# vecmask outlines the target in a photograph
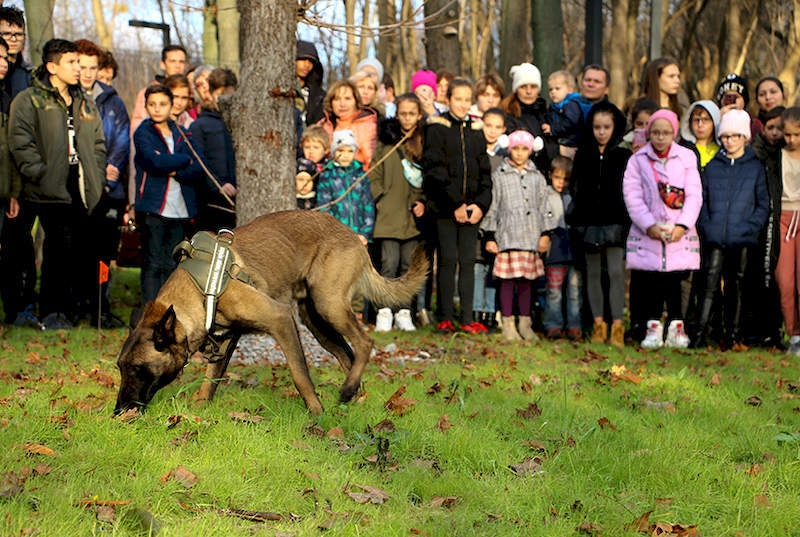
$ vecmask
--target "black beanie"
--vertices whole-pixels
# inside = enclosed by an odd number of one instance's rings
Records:
[[[724,80],[718,85],[716,93],[716,101],[721,104],[722,98],[726,92],[734,92],[739,94],[743,97],[746,107],[749,102],[749,96],[748,83],[747,79],[737,74],[733,73],[726,76]]]

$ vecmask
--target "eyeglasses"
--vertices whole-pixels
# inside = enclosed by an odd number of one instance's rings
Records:
[[[728,140],[735,140],[740,138],[744,136],[740,134],[723,134],[725,135],[720,135],[719,139],[723,141]]]
[[[712,122],[712,119],[708,117],[702,116],[698,116],[700,117],[693,117],[691,120],[692,123],[699,124],[709,123]]]
[[[650,136],[653,137],[662,138],[670,136],[674,136],[674,131],[658,130],[651,130],[650,132]]]
[[[21,40],[25,38],[25,32],[0,32],[0,37],[7,41],[10,40]]]

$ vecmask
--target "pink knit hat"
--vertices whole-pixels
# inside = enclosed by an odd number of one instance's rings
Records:
[[[417,87],[425,85],[431,87],[433,90],[435,98],[437,95],[437,76],[433,71],[419,70],[412,75],[412,92],[416,90]]]
[[[670,110],[666,109],[660,109],[650,116],[650,117],[646,127],[646,131],[648,135],[652,125],[656,120],[661,119],[666,119],[670,123],[673,128],[674,136],[677,137],[679,130],[679,122],[678,118],[676,114]]]
[[[508,145],[509,149],[518,146],[526,146],[532,153],[534,150],[534,144],[535,140],[532,134],[525,130],[517,130],[508,135]]]
[[[742,134],[749,142],[751,135],[750,125],[751,121],[750,115],[746,111],[734,109],[729,111],[722,116],[718,130],[718,136],[720,137],[726,134]]]

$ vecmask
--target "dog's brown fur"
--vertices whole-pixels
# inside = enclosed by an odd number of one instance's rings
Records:
[[[303,211],[289,211],[262,216],[236,229],[231,249],[237,262],[254,280],[254,287],[233,279],[218,301],[216,324],[235,333],[222,361],[209,364],[198,397],[204,401],[213,397],[217,381],[223,374],[240,334],[266,332],[276,339],[285,355],[294,382],[311,414],[319,414],[323,409],[310,378],[294,317],[295,304],[304,323],[323,346],[337,358],[347,375],[340,392],[340,400],[349,401],[356,393],[372,347],[372,340],[360,325],[351,308],[351,298],[361,294],[377,304],[392,306],[407,304],[423,284],[429,268],[422,247],[415,250],[410,268],[402,277],[390,280],[382,278],[372,266],[367,250],[351,230],[326,213]],[[141,319],[124,344],[118,359],[121,381],[115,412],[138,406],[143,408],[158,390],[176,378],[205,337],[203,297],[185,270],[177,268],[162,287],[155,301],[147,305]]]

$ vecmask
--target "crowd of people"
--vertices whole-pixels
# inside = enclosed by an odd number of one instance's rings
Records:
[[[392,78],[375,58],[362,59],[351,76],[324,87],[324,70],[313,42],[297,41],[295,110],[297,133],[296,197],[298,210],[325,210],[356,232],[385,278],[404,273],[420,243],[436,269],[412,304],[375,311],[375,330],[414,330],[416,325],[435,324],[438,331],[484,333],[499,327],[505,340],[568,339],[659,347],[764,345],[783,348],[800,355],[800,109],[789,105],[778,77],[765,76],[753,87],[756,103],[750,103],[750,82],[737,73],[720,80],[713,99],[688,103],[682,90],[679,63],[664,57],[648,63],[641,92],[623,104],[608,101],[609,71],[596,63],[583,68],[578,81],[569,70],[556,70],[546,78],[529,62],[510,69],[510,89],[497,74],[487,73],[474,81],[443,71],[420,70],[412,74],[410,92],[397,94]],[[141,233],[141,284],[143,304],[153,299],[175,266],[171,251],[178,242],[198,230],[214,231],[235,226],[236,168],[232,139],[218,108],[218,98],[237,89],[234,72],[205,65],[190,67],[186,50],[176,44],[162,49],[161,74],[139,92],[131,117],[112,85],[118,68],[111,54],[89,41],[52,40],[44,44],[41,63],[35,70],[21,59],[26,36],[23,12],[0,6],[0,197],[4,205],[0,235],[0,266],[5,322],[49,329],[69,328],[83,319],[109,327],[124,324],[112,314],[104,274],[117,256],[120,227],[133,221]],[[45,235],[38,296],[32,229],[37,221]],[[368,314],[371,306],[356,300],[354,310]]]

